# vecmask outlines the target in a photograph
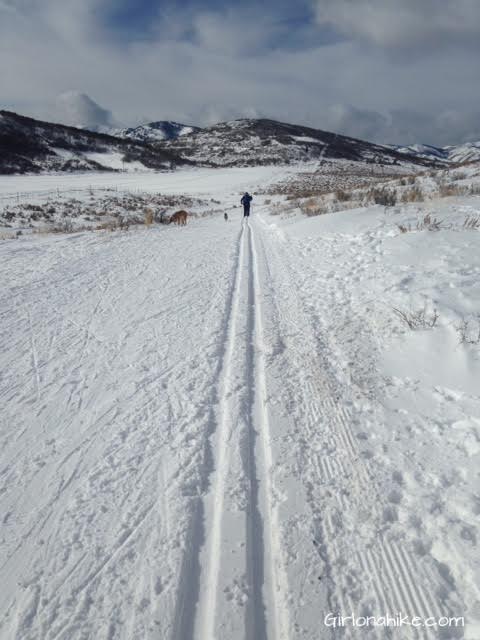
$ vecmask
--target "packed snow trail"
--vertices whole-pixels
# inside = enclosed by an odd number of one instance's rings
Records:
[[[0,510],[2,521],[0,616],[0,640],[165,640],[325,640],[393,637],[397,640],[477,639],[462,628],[332,628],[323,622],[328,613],[380,616],[401,611],[412,616],[462,616],[476,597],[467,563],[446,553],[444,538],[428,546],[437,515],[446,511],[438,493],[448,490],[446,473],[430,483],[439,488],[429,503],[416,489],[429,475],[428,461],[412,450],[412,434],[402,432],[405,414],[386,413],[376,358],[380,348],[370,315],[351,303],[364,292],[355,285],[368,276],[365,296],[378,280],[389,284],[395,270],[379,261],[384,236],[356,219],[327,238],[329,217],[283,228],[258,204],[246,226],[216,218],[191,221],[186,228],[160,227],[123,233],[92,233],[24,238],[0,244],[4,288],[0,294],[1,352]],[[457,537],[474,546],[466,500],[457,514],[467,522]],[[465,416],[477,407],[473,391],[462,407]],[[444,442],[430,433],[424,439],[443,453]],[[462,486],[461,495],[475,496],[469,485]],[[454,427],[461,435],[469,418]],[[364,224],[367,232],[351,231]],[[343,224],[338,215],[331,226]]]
[[[288,639],[287,606],[284,590],[286,586],[282,572],[282,551],[278,542],[278,529],[272,497],[271,474],[272,461],[263,350],[262,317],[260,302],[261,293],[253,229],[248,220],[244,220],[239,237],[238,260],[228,324],[228,334],[219,386],[219,404],[214,452],[215,468],[211,495],[206,496],[206,538],[197,617],[196,638],[216,638],[235,637],[257,640],[269,638]],[[225,597],[246,606],[237,608],[224,608]],[[225,505],[225,496],[229,496],[230,502]]]

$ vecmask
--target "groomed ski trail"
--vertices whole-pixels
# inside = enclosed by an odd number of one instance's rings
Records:
[[[228,335],[219,382],[217,426],[213,447],[214,469],[210,490],[205,499],[205,542],[201,556],[200,591],[194,631],[195,640],[212,640],[230,637],[248,640],[289,640],[287,589],[271,475],[273,462],[270,445],[271,437],[267,400],[261,297],[261,285],[253,224],[244,220],[239,237],[238,259],[231,310],[228,320]]]

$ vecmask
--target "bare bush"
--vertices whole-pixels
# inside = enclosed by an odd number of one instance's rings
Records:
[[[397,201],[397,197],[395,191],[382,188],[375,188],[370,190],[367,194],[367,198],[372,201],[376,204],[386,206],[395,206]]]
[[[305,201],[299,203],[299,207],[304,214],[308,216],[315,216],[327,213],[328,209],[324,206],[317,200],[314,198],[310,198]]]
[[[480,217],[478,216],[468,216],[465,220],[462,226],[463,226],[464,229],[475,230],[479,230],[480,228]]]
[[[110,231],[115,231],[121,227],[117,221],[108,221],[110,222],[105,222],[100,224],[95,227],[95,230],[98,230],[103,231],[101,230]]]
[[[439,220],[436,218],[432,218],[430,212],[424,216],[423,220],[419,221],[416,226],[417,230],[422,230],[437,231],[442,228],[443,221]]]
[[[444,228],[443,224],[443,220],[438,220],[429,213],[424,216],[422,220],[418,221],[414,227],[409,223],[407,224],[397,224],[397,226],[402,233],[405,233],[415,231],[439,231]]]
[[[335,193],[335,195],[336,199],[340,202],[344,202],[349,201],[352,199],[352,193],[344,190],[342,189],[338,189]]]
[[[473,319],[471,317],[470,319],[462,318],[462,321],[455,327],[458,335],[460,344],[468,344],[473,345],[480,344],[480,314]]]
[[[421,310],[409,310],[405,311],[395,308],[392,309],[400,319],[412,330],[433,328],[436,324],[439,316],[436,309],[429,313],[427,312],[426,305]]]
[[[52,226],[49,230],[50,232],[55,233],[71,233],[75,230],[74,229],[72,220],[68,219],[65,220],[59,224]]]
[[[472,195],[480,195],[480,184],[476,183],[478,184],[471,184],[469,190],[469,194]]]
[[[446,197],[462,195],[467,195],[471,194],[471,186],[463,185],[456,184],[452,182],[444,182],[439,185],[439,195],[442,197]]]
[[[403,203],[418,202],[424,202],[424,195],[422,191],[419,186],[415,186],[405,191],[402,195],[401,199]]]
[[[154,213],[152,209],[151,209],[146,208],[144,212],[144,222],[145,226],[151,226],[153,222],[154,218]]]

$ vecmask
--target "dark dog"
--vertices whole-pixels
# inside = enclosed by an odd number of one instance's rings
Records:
[[[224,216],[225,221],[228,221],[228,213],[226,212],[225,211]]]

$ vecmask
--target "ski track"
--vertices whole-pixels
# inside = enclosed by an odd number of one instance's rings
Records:
[[[280,602],[285,585],[279,578],[283,558],[278,540],[270,476],[272,467],[266,388],[260,301],[261,291],[252,225],[245,221],[239,239],[238,259],[223,363],[219,379],[219,405],[217,414],[214,450],[214,468],[211,492],[205,496],[206,538],[201,555],[200,597],[197,608],[194,638],[210,638],[238,637],[254,640],[272,638],[285,639],[289,638],[285,602]],[[236,509],[225,505],[225,497],[231,495],[237,504]]]

